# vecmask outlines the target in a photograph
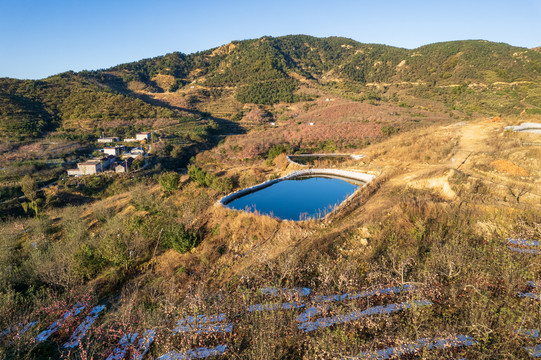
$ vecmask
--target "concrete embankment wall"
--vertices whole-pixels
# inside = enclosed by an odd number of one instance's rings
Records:
[[[220,204],[225,205],[238,198],[251,193],[257,191],[281,181],[307,176],[311,176],[322,175],[338,177],[359,181],[366,183],[372,181],[375,177],[375,175],[344,170],[330,169],[308,169],[304,170],[299,170],[280,178],[272,180],[235,192],[224,197],[219,202]]]
[[[365,155],[359,154],[298,154],[296,155],[287,155],[286,158],[287,159],[289,163],[300,166],[309,166],[307,165],[298,163],[293,160],[292,157],[349,157],[354,160],[359,160],[365,157]]]
[[[528,132],[532,133],[539,134],[541,133],[541,123],[522,123],[521,125],[515,126],[508,126],[503,129],[506,130],[522,132]]]

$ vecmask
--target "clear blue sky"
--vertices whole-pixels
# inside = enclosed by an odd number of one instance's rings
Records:
[[[215,47],[232,41],[260,37],[265,35],[276,36],[291,34],[306,34],[320,37],[341,36],[368,43],[379,43],[408,48],[413,48],[433,42],[467,39],[484,39],[525,47],[541,46],[541,0],[477,0],[431,1],[399,0],[386,1],[344,0],[325,1],[319,0],[277,0],[273,1],[213,0],[156,0],[0,0],[0,77],[8,77],[38,79],[69,70],[97,69],[177,51],[190,53]]]

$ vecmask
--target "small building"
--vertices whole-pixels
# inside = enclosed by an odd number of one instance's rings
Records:
[[[128,172],[130,168],[133,161],[133,158],[129,158],[119,163],[115,168],[115,172],[118,173],[123,173]]]
[[[122,141],[126,142],[135,142],[139,141],[135,138],[127,138]]]
[[[114,155],[109,155],[100,159],[100,161],[102,164],[102,171],[109,167],[115,161],[117,157]]]
[[[119,140],[119,138],[115,137],[102,137],[97,140],[99,144],[100,143],[109,143],[118,142]]]
[[[68,176],[80,176],[82,175],[80,169],[78,168],[74,169],[68,169],[67,172]]]
[[[88,160],[82,163],[78,163],[78,168],[80,172],[80,175],[92,175],[102,171],[102,161],[100,160]]]
[[[123,154],[123,158],[136,158],[140,156],[144,156],[145,155],[145,151],[143,149],[139,148],[134,148],[130,150],[130,151]]]
[[[144,155],[145,153],[145,151],[141,148],[132,148],[130,151],[131,154]]]
[[[104,153],[108,155],[119,156],[121,153],[122,147],[117,146],[115,147],[105,147],[103,150]]]
[[[139,141],[146,141],[150,140],[150,133],[148,132],[145,132],[141,133],[136,133],[136,140]]]
[[[128,172],[128,170],[129,170],[127,166],[124,162],[120,164],[118,164],[115,168],[115,172],[118,173],[123,173]]]
[[[68,176],[94,175],[107,169],[116,170],[116,165],[115,161],[117,157],[113,155],[108,155],[98,159],[94,159],[83,162],[77,164],[78,168],[76,169],[71,169],[67,170]],[[131,161],[128,163],[131,164]]]

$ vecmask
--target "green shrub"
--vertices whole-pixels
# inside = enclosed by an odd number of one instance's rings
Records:
[[[231,192],[233,188],[233,184],[231,179],[229,178],[222,178],[214,177],[211,184],[211,188],[223,194],[226,194]]]
[[[180,253],[184,253],[190,251],[198,245],[199,241],[197,234],[193,231],[186,230],[183,224],[176,225],[172,225],[162,236],[163,237],[162,244],[163,248],[168,249],[172,248],[173,249]]]
[[[379,101],[381,100],[381,96],[378,94],[374,92],[369,92],[363,96],[363,100],[374,100]]]
[[[242,110],[238,112],[231,117],[231,120],[234,121],[238,121],[242,120],[243,116],[244,116],[244,112]]]
[[[382,134],[386,136],[390,136],[398,133],[400,129],[394,126],[390,125],[389,126],[385,126],[381,128],[381,130]]]
[[[129,264],[130,260],[128,254],[129,250],[126,244],[120,236],[116,236],[113,234],[104,238],[100,244],[99,251],[100,256],[109,263],[115,266],[119,266],[123,265],[127,268]]]
[[[280,154],[289,152],[291,150],[289,146],[287,145],[282,144],[278,144],[269,149],[268,153],[267,154],[267,164],[271,165],[273,160]]]
[[[326,153],[332,153],[336,151],[337,147],[336,143],[331,139],[330,139],[325,142],[325,143],[322,150]]]
[[[176,79],[174,83],[172,84],[168,90],[170,92],[175,92],[182,87],[187,83],[185,80],[181,79]]]
[[[188,172],[189,178],[193,181],[194,181],[200,186],[207,186],[206,181],[206,179],[207,173],[200,168],[194,165],[189,165],[188,168]]]
[[[82,244],[78,251],[73,255],[74,261],[73,272],[79,277],[85,280],[89,280],[95,278],[107,264],[104,258],[98,255],[94,248],[86,244]]]
[[[200,187],[209,187],[221,193],[229,193],[233,188],[233,181],[229,178],[220,178],[210,173],[206,172],[200,168],[194,165],[190,165],[188,168],[188,173],[191,180],[196,182]]]
[[[180,181],[180,177],[178,173],[174,172],[168,172],[160,175],[158,180],[166,196],[169,196],[174,190],[178,189]]]

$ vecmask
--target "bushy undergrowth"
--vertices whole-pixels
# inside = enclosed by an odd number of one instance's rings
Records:
[[[115,203],[100,202],[92,204],[90,213],[83,207],[67,207],[56,211],[56,221],[44,214],[32,219],[11,220],[2,224],[2,234],[0,253],[0,307],[3,315],[0,319],[0,327],[4,329],[14,323],[29,321],[44,309],[60,300],[68,303],[89,291],[97,296],[112,296],[124,287],[137,273],[137,269],[154,257],[169,249],[182,253],[189,251],[198,245],[200,237],[196,230],[187,227],[181,220],[193,211],[201,211],[194,208],[182,209],[169,199],[154,195],[153,190],[146,185],[138,184],[130,203],[138,215],[117,213]]]
[[[116,284],[122,291],[122,305],[115,313],[117,318],[107,317],[109,326],[129,326],[131,319],[140,319],[139,327],[164,322],[174,329],[177,319],[195,315],[222,314],[234,323],[232,333],[207,335],[194,333],[160,337],[150,350],[153,357],[171,350],[228,344],[227,358],[256,359],[273,359],[278,356],[294,359],[354,356],[362,352],[416,342],[420,338],[432,337],[441,338],[458,334],[472,335],[478,344],[464,349],[424,352],[422,357],[431,359],[451,354],[476,358],[493,358],[505,353],[508,358],[521,358],[526,354],[512,333],[514,329],[535,327],[541,316],[534,302],[517,298],[516,293],[524,288],[526,280],[536,280],[541,272],[529,257],[508,252],[505,240],[508,236],[523,237],[539,237],[541,219],[537,212],[508,210],[487,211],[471,203],[447,202],[431,191],[385,186],[378,191],[390,201],[385,215],[360,221],[354,216],[329,231],[312,231],[311,240],[269,261],[247,268],[240,277],[232,277],[218,288],[193,282],[188,290],[184,282],[194,270],[193,264],[169,277],[157,276],[150,272],[138,279],[138,286]],[[19,276],[60,289],[75,289],[78,282],[94,279],[106,269],[121,268],[125,280],[131,266],[129,248],[136,262],[145,252],[150,256],[158,239],[163,249],[172,248],[180,252],[188,251],[200,241],[195,232],[169,222],[176,210],[168,202],[143,191],[141,186],[132,202],[141,215],[122,220],[112,212],[99,210],[103,217],[97,236],[90,236],[76,209],[67,210],[64,214],[65,239],[61,250],[41,235],[51,233],[52,222],[37,219],[27,225],[33,229],[30,236],[35,237],[38,254],[23,261]],[[303,333],[296,318],[304,309],[248,312],[251,305],[312,301],[319,295],[345,294],[396,285],[415,286],[415,291],[330,303],[331,307],[318,316],[333,320],[337,315],[359,313],[369,308],[426,299],[431,300],[431,306],[363,318]],[[13,283],[14,287],[3,287],[0,307],[17,311],[2,326],[15,319],[24,319],[33,309],[54,303],[55,297],[40,286],[20,293],[12,275],[0,281]],[[311,288],[312,300],[291,296],[269,298],[254,290],[265,286]],[[114,335],[105,333],[100,337],[91,336],[87,346],[94,351],[115,346]],[[11,264],[20,255],[3,251],[3,261]],[[66,245],[72,243],[84,243],[76,251]],[[220,251],[220,256],[228,256],[228,251]]]
[[[171,225],[164,233],[162,242],[165,249],[171,248],[175,250],[180,253],[184,253],[189,251],[196,247],[199,242],[198,236],[195,232],[186,230],[184,226],[182,224],[178,225]]]
[[[198,186],[203,187],[209,187],[215,190],[220,193],[225,194],[230,193],[233,187],[232,179],[225,177],[218,177],[214,175],[203,170],[195,165],[189,165],[188,168],[188,173],[191,180],[197,183]]]
[[[291,147],[286,144],[287,145],[281,144],[274,146],[270,148],[267,154],[267,165],[271,165],[274,160],[278,155],[282,154],[286,154],[291,151]]]
[[[461,334],[473,337],[475,344],[464,348],[424,349],[407,356],[437,359],[450,357],[483,359],[528,357],[524,347],[534,343],[519,336],[514,330],[539,328],[541,314],[538,300],[518,297],[518,292],[539,291],[528,287],[528,281],[539,281],[541,273],[537,255],[510,251],[506,240],[511,237],[538,241],[541,237],[541,217],[533,194],[518,201],[487,180],[467,174],[474,167],[449,170],[445,165],[459,140],[450,135],[444,137],[427,129],[414,134],[398,134],[370,151],[373,163],[385,156],[400,160],[400,167],[381,168],[378,177],[324,222],[293,223],[212,206],[220,196],[212,184],[219,177],[210,173],[211,161],[188,167],[190,179],[163,198],[158,181],[147,180],[118,186],[113,195],[81,207],[54,209],[33,219],[16,219],[1,225],[0,262],[0,296],[0,329],[39,317],[46,327],[87,292],[111,305],[106,315],[96,323],[76,355],[101,356],[112,351],[124,333],[155,328],[159,334],[147,356],[155,358],[173,349],[180,351],[227,344],[226,359],[326,359],[354,357],[361,353],[412,344],[427,338],[445,338]],[[59,357],[58,344],[69,334],[67,330],[45,346],[34,348],[30,340],[5,348],[11,358]],[[195,331],[172,334],[180,319],[199,315],[224,319],[220,326],[231,326],[231,331],[204,333]],[[454,195],[448,198],[437,186],[413,188],[402,172],[409,162],[415,163],[415,175],[424,180],[445,178]],[[263,160],[249,170],[226,170],[241,186],[260,182],[269,174]],[[483,157],[498,156],[519,146],[513,136],[506,136],[490,141]],[[310,288],[309,297],[291,291],[269,295],[258,289],[269,286],[279,288]],[[391,287],[408,291],[377,292],[369,296],[348,296]],[[522,180],[508,176],[509,188],[521,187]],[[302,327],[298,315],[313,316]],[[535,151],[522,149],[529,157],[535,158]],[[284,148],[276,147],[271,153],[281,153]],[[41,309],[52,309],[45,317]]]

